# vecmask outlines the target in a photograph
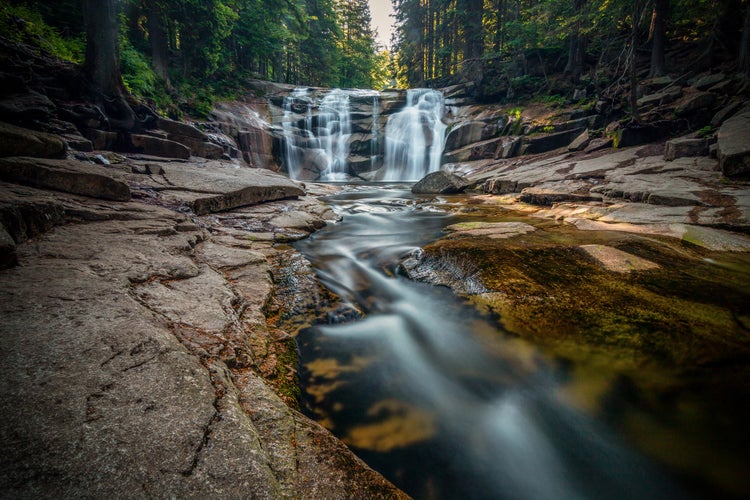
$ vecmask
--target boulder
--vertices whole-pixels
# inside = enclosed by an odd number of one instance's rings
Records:
[[[156,126],[157,128],[166,132],[170,136],[179,136],[188,137],[202,141],[207,141],[206,134],[193,125],[160,117],[157,119]]]
[[[715,94],[708,92],[698,92],[686,96],[675,109],[676,116],[685,116],[702,109],[710,108],[712,106],[716,103],[717,97]]]
[[[720,167],[724,175],[728,177],[746,177],[750,176],[750,111],[746,111],[725,121],[718,131],[717,153]]]
[[[4,157],[9,156],[29,156],[51,158],[60,157],[64,156],[67,150],[67,144],[58,136],[46,133],[31,130],[6,123],[0,122],[0,156]]]
[[[94,164],[73,160],[40,159],[25,157],[0,158],[0,179],[10,182],[27,185],[43,189],[48,189],[97,198],[118,201],[129,201],[131,197],[130,187],[124,181],[115,179],[117,172]]]
[[[458,149],[472,143],[486,139],[491,136],[490,131],[485,131],[487,126],[484,122],[476,121],[463,122],[452,128],[446,137],[445,144],[445,150],[450,151]]]
[[[708,154],[708,141],[704,138],[683,137],[683,138],[672,139],[666,142],[664,157],[665,161],[672,161],[677,158],[686,157],[704,156]]]
[[[0,222],[0,269],[5,269],[13,266],[17,264],[16,245],[14,240],[6,230],[3,224]]]
[[[731,102],[718,111],[716,113],[713,117],[710,122],[713,127],[717,127],[721,126],[724,122],[726,120],[735,114],[741,108],[743,103],[739,99]]]
[[[604,149],[613,146],[613,139],[609,137],[603,137],[601,138],[595,138],[590,141],[589,145],[585,147],[584,152],[586,153],[590,153]]]
[[[568,147],[568,151],[580,151],[584,149],[588,146],[591,141],[588,129],[586,129],[577,137],[572,141]]]
[[[518,156],[521,150],[522,140],[520,137],[514,137],[509,140],[505,140],[500,144],[499,144],[495,154],[496,159],[500,158],[505,159],[513,157]]]
[[[536,154],[551,151],[560,148],[566,147],[583,132],[583,128],[574,129],[550,134],[541,135],[533,137],[524,137],[525,145],[522,150],[522,154]]]
[[[671,130],[668,123],[651,123],[642,125],[633,125],[621,128],[614,134],[617,138],[616,147],[627,147],[650,143],[662,140],[670,135]]]
[[[471,183],[462,177],[443,171],[438,171],[429,174],[412,186],[412,192],[416,194],[452,194],[459,193],[466,189]]]
[[[717,73],[715,74],[707,75],[700,78],[691,85],[701,91],[706,90],[712,87],[726,79],[726,75],[722,73]]]
[[[140,134],[129,134],[129,140],[130,144],[125,148],[135,152],[153,156],[172,158],[188,159],[191,155],[190,149],[183,144],[171,140]]]
[[[118,140],[118,134],[114,132],[101,130],[94,128],[89,128],[84,131],[85,137],[92,142],[92,148],[96,150],[114,149]]]
[[[7,96],[0,100],[0,119],[25,124],[36,121],[43,122],[55,117],[56,109],[54,103],[46,96],[34,91],[29,91],[25,93]]]

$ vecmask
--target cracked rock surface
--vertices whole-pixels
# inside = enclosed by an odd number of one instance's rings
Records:
[[[273,298],[271,263],[280,250],[277,243],[304,236],[333,217],[326,208],[299,189],[300,199],[241,207],[235,212],[199,216],[192,212],[176,211],[135,174],[123,174],[134,194],[134,202],[108,201],[12,184],[2,184],[0,214],[7,234],[13,237],[17,265],[0,271],[0,414],[3,420],[0,489],[10,497],[345,498],[398,498],[404,495],[361,461],[327,431],[294,409],[279,388],[296,380],[296,366],[289,366],[290,336],[267,322],[266,309]],[[288,228],[270,222],[285,211],[297,215],[280,219]],[[145,172],[142,164],[126,165]]]

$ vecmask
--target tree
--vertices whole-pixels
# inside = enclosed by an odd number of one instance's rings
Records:
[[[116,0],[82,0],[82,9],[86,31],[86,44],[85,61],[83,67],[84,76],[90,84],[94,100],[104,108],[104,112],[110,119],[110,126],[123,129],[131,129],[136,123],[134,112],[125,100],[124,96],[125,92],[120,71],[119,58],[118,30]]]
[[[651,37],[652,45],[650,71],[650,76],[661,76],[666,73],[665,54],[667,40],[666,35],[666,21],[668,17],[669,9],[669,0],[654,0],[651,28]]]

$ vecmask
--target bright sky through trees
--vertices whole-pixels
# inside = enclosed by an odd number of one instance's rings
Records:
[[[392,17],[393,11],[391,0],[368,0],[370,7],[372,19],[372,24],[373,30],[377,30],[377,36],[376,40],[378,44],[385,48],[390,46],[393,29],[394,18]]]

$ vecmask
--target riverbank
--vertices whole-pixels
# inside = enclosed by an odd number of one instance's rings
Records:
[[[216,161],[181,162],[130,158],[109,154],[106,167],[76,160],[2,159],[2,177],[7,182],[10,172],[25,172],[32,179],[54,179],[54,185],[33,187],[25,179],[2,183],[0,198],[4,262],[16,265],[0,271],[2,367],[3,463],[2,490],[15,496],[229,496],[342,498],[350,495],[391,498],[403,495],[363,463],[327,431],[294,409],[296,385],[296,348],[289,334],[277,328],[273,319],[288,313],[274,300],[273,263],[289,251],[285,243],[301,238],[337,217],[299,185],[272,173],[242,169]]]

